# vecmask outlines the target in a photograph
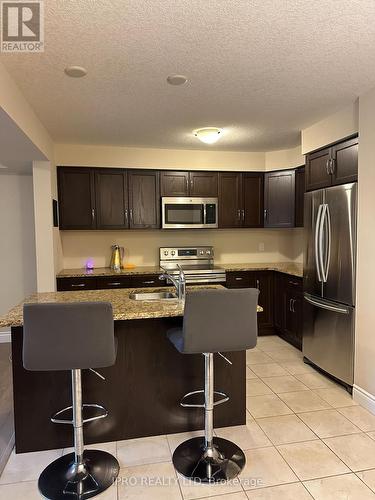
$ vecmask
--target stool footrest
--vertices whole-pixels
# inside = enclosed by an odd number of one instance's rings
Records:
[[[205,404],[197,404],[185,402],[187,399],[191,397],[199,394],[203,394],[204,395],[205,390],[196,390],[198,391],[193,391],[186,394],[182,399],[179,405],[185,408],[205,408]],[[226,402],[229,401],[229,395],[228,397],[225,393],[218,391],[214,391],[214,396],[221,396],[222,398],[214,402],[214,406],[217,406]]]
[[[83,413],[86,408],[94,408],[98,410],[100,414],[87,418],[83,418],[82,423],[86,423],[98,420],[104,418],[108,416],[108,412],[103,406],[95,404],[83,404],[82,409]],[[52,423],[61,424],[69,424],[73,425],[73,418],[63,418],[68,412],[72,412],[72,406],[69,406],[55,413],[50,419]]]

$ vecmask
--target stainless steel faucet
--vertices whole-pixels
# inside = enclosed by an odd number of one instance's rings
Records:
[[[159,276],[159,279],[162,280],[167,279],[171,281],[174,286],[175,286],[178,297],[179,300],[183,300],[185,299],[186,291],[186,281],[185,274],[183,270],[180,265],[178,265],[179,271],[178,277],[177,278],[171,275],[163,268],[164,273]]]

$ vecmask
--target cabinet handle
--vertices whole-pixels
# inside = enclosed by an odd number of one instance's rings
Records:
[[[256,287],[259,291],[260,289],[260,283],[258,278],[256,281]]]
[[[82,284],[71,284],[71,287],[74,288],[79,288],[84,287],[87,285],[84,283],[80,283]]]
[[[294,286],[298,286],[300,284],[297,282],[293,281],[289,281],[289,284]]]
[[[245,218],[245,211],[246,210],[242,209],[242,219],[244,222]]]
[[[147,281],[142,281],[142,284],[154,284],[155,282],[155,280],[151,280]]]
[[[295,299],[292,299],[292,312],[295,313],[296,311],[295,310],[295,306],[294,308],[295,304],[295,301],[296,303]]]
[[[131,207],[130,212],[130,220],[132,224],[133,221],[133,210]]]
[[[185,178],[186,184],[186,191],[188,195],[189,193],[189,182],[188,177]]]
[[[243,277],[235,277],[235,280],[238,281],[242,281],[243,279]]]
[[[292,305],[292,300],[294,299],[290,299],[289,302],[289,311],[292,312],[293,312]]]
[[[239,221],[241,221],[241,211],[239,208],[237,211],[237,216]]]
[[[266,209],[264,209],[264,220],[267,221],[268,217],[268,210]]]
[[[125,209],[124,213],[125,215],[125,222],[127,226],[129,222],[128,212],[128,209]]]
[[[92,218],[93,223],[95,220],[95,209],[93,208],[91,212]]]
[[[121,282],[110,282],[108,283],[107,284],[107,285],[112,286],[118,286],[122,284]]]

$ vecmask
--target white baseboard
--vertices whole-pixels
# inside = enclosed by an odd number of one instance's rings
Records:
[[[9,332],[3,331],[5,332],[0,332],[0,343],[10,343],[11,341],[11,333]]]
[[[375,414],[375,396],[369,393],[360,387],[355,385],[353,387],[353,399],[362,406],[364,407],[372,413]]]

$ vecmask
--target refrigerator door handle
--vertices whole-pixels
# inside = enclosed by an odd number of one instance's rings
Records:
[[[325,309],[334,312],[348,315],[350,312],[349,308],[344,306],[338,306],[324,302],[312,297],[312,296],[306,293],[304,295],[304,299],[309,303],[319,308]]]
[[[321,219],[322,212],[323,206],[324,205],[320,204],[318,209],[316,221],[315,226],[315,264],[317,273],[318,281],[322,283],[322,274],[321,270],[322,270],[321,264],[320,251]]]
[[[324,265],[323,272],[323,282],[327,283],[329,270],[331,253],[331,218],[330,214],[329,205],[325,203],[325,208],[323,214],[323,225],[326,225],[326,232],[323,233],[327,236],[326,245],[326,252]]]

